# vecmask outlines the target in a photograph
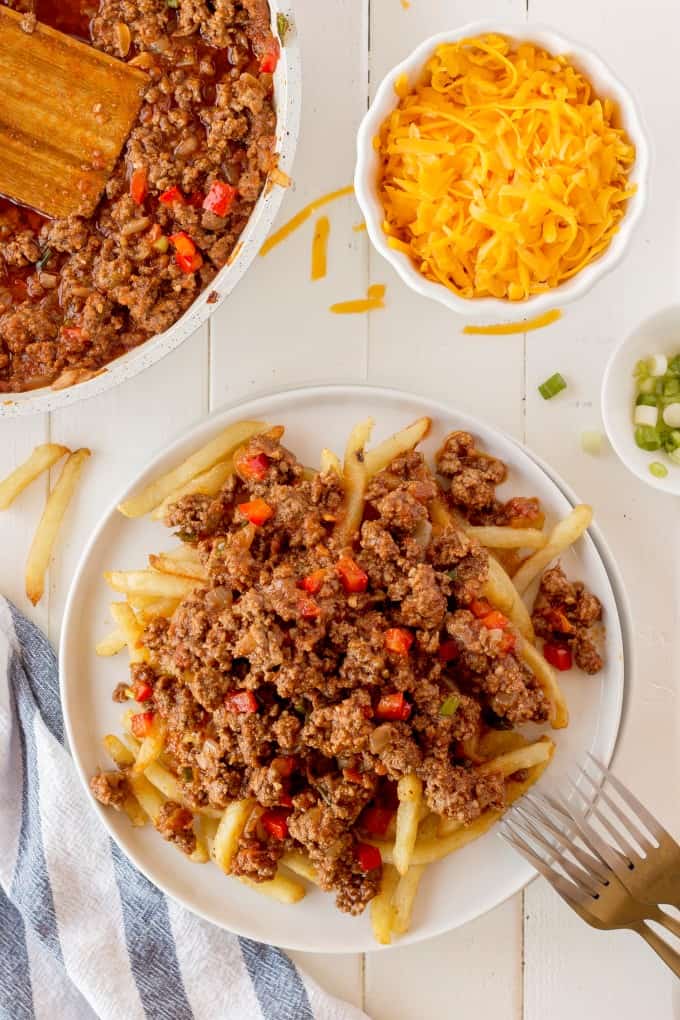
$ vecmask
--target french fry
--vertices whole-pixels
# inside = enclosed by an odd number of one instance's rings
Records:
[[[110,604],[110,612],[119,629],[123,634],[129,650],[130,663],[148,662],[148,652],[141,644],[143,629],[131,607],[126,602]]]
[[[129,794],[124,801],[122,806],[125,813],[134,827],[142,827],[147,824],[148,818],[146,813],[133,794]]]
[[[298,876],[306,879],[316,885],[319,885],[319,879],[316,870],[310,860],[304,853],[296,851],[287,851],[282,857],[280,863]]]
[[[273,879],[261,882],[256,882],[245,876],[238,876],[238,880],[263,895],[282,903],[290,905],[300,901],[307,894],[304,886],[293,878],[278,871]]]
[[[418,832],[423,794],[423,785],[421,780],[413,774],[402,777],[399,781],[397,789],[399,803],[397,812],[396,831],[394,850],[394,865],[401,876],[405,875],[409,869],[410,861]]]
[[[144,770],[144,775],[168,800],[172,800],[186,807],[191,807],[185,795],[178,778],[156,760],[153,760]]]
[[[218,865],[225,873],[229,873],[232,861],[235,855],[241,835],[255,804],[252,798],[232,802],[225,810],[219,823],[215,836],[213,850],[213,855]]]
[[[169,618],[173,615],[181,600],[168,598],[150,598],[140,605],[136,612],[140,623],[145,626],[152,620],[158,617],[162,617]],[[128,597],[128,603],[132,605],[136,600],[132,597]]]
[[[364,498],[367,480],[364,449],[373,427],[373,419],[369,418],[355,426],[350,433],[346,449],[342,475],[345,492],[343,513],[335,529],[336,544],[340,547],[348,544],[360,526],[363,514]]]
[[[30,485],[39,475],[53,466],[64,455],[70,453],[70,448],[56,444],[44,444],[36,447],[26,461],[15,469],[10,475],[0,482],[0,511],[8,508],[24,489]]]
[[[415,448],[429,432],[431,427],[431,419],[427,417],[422,417],[382,442],[372,449],[366,452],[365,459],[367,477],[370,478],[385,468],[398,456]]]
[[[170,507],[180,499],[189,495],[198,495],[217,496],[234,471],[232,457],[219,461],[210,468],[171,492],[165,498],[151,513],[150,517],[154,520],[164,520]]]
[[[142,740],[133,769],[133,773],[138,774],[145,773],[148,767],[159,758],[163,751],[165,740],[165,725],[161,717],[156,714],[151,724],[149,732]]]
[[[514,584],[498,561],[490,554],[488,565],[489,571],[487,579],[482,590],[484,595],[493,606],[497,608],[506,615],[525,638],[530,641],[534,641],[534,631],[530,615],[521,597]]]
[[[325,447],[321,452],[320,459],[320,473],[324,474],[330,471],[334,471],[339,477],[342,473],[342,467],[339,459],[335,453]]]
[[[202,564],[193,562],[189,560],[182,560],[162,554],[150,554],[148,558],[150,566],[156,571],[174,576],[189,577],[205,582],[208,578],[207,570]]]
[[[160,792],[148,781],[144,775],[132,773],[130,774],[129,781],[136,800],[154,824],[158,819],[161,810],[164,804],[164,799]]]
[[[544,692],[549,705],[549,721],[553,729],[559,729],[567,727],[569,722],[569,711],[564,695],[559,685],[555,672],[535,646],[526,641],[520,641],[518,649],[519,656],[535,676]]]
[[[197,548],[186,543],[181,543],[180,545],[163,553],[164,556],[172,560],[185,561],[198,565],[202,565],[199,552]]]
[[[115,735],[110,734],[103,737],[103,743],[107,752],[116,765],[122,769],[133,765],[135,761],[135,756],[131,750]]]
[[[52,551],[64,514],[74,493],[78,479],[85,462],[90,456],[89,449],[82,449],[70,454],[55,485],[50,494],[34,537],[27,561],[25,579],[27,596],[34,606],[38,604],[44,592],[44,582]]]
[[[478,753],[483,759],[488,760],[527,745],[528,741],[521,733],[513,730],[490,730],[481,737],[478,744]]]
[[[130,595],[143,594],[150,595],[154,597],[183,599],[201,583],[196,579],[163,574],[152,570],[131,570],[129,571],[111,571],[104,574],[105,580],[114,591]]]
[[[534,743],[508,751],[476,767],[476,771],[482,774],[490,772],[501,772],[506,778],[521,770],[526,769],[550,760],[554,749],[553,743],[549,738],[544,737]]]
[[[399,880],[399,875],[395,868],[389,864],[384,864],[383,869],[380,890],[370,903],[370,918],[375,939],[379,944],[387,945],[391,944],[391,934],[394,917],[393,897]]]
[[[391,929],[396,934],[404,934],[409,930],[411,922],[414,902],[420,882],[425,870],[425,865],[412,865],[405,874],[401,876],[394,892],[392,903],[393,913]]]
[[[132,717],[136,714],[133,708],[127,708],[122,715],[122,722],[124,733],[125,743],[133,750],[136,758],[136,756],[142,743],[134,735],[131,730],[132,722]]]
[[[207,842],[204,836],[199,832],[195,832],[196,840],[196,844],[194,849],[189,858],[192,862],[199,863],[208,863],[210,860],[210,855]]]
[[[591,524],[593,515],[592,508],[585,504],[579,504],[563,519],[555,526],[550,534],[546,545],[524,561],[514,576],[513,582],[517,590],[521,595],[525,592],[533,580],[555,559],[578,540]]]
[[[120,629],[116,629],[99,641],[95,648],[96,654],[101,657],[110,657],[119,653],[126,645],[126,638],[124,634]]]
[[[548,536],[542,531],[533,528],[521,529],[497,526],[475,526],[467,525],[465,530],[469,537],[474,537],[483,547],[502,549],[519,549],[526,548],[541,549],[547,544]]]
[[[265,431],[270,427],[264,423],[244,421],[231,425],[176,467],[153,481],[140,492],[119,505],[118,510],[127,517],[140,517],[150,512],[160,505],[168,496],[211,468],[219,461],[223,461],[239,446],[255,435]]]

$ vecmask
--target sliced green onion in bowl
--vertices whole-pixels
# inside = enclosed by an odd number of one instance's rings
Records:
[[[658,423],[658,409],[655,402],[653,406],[646,404],[636,405],[633,420],[636,426],[648,427],[655,428]]]
[[[676,447],[676,448],[668,452],[668,456],[672,463],[680,466],[680,447]]]
[[[640,392],[636,399],[636,406],[648,406],[657,407],[657,398],[653,393]]]
[[[652,462],[649,466],[649,470],[651,474],[655,477],[660,478],[665,478],[668,474],[668,468],[663,464],[659,462]]]
[[[656,428],[642,425],[635,428],[635,441],[638,447],[646,451],[651,452],[659,449],[661,445],[660,437]]]
[[[563,390],[567,388],[567,384],[563,377],[560,373],[556,373],[538,387],[538,391],[545,400],[551,399]]]
[[[440,717],[449,717],[454,715],[458,708],[460,703],[460,697],[456,694],[450,694],[445,700],[440,707],[439,714]]]
[[[650,395],[654,393],[655,385],[655,380],[650,377],[645,377],[640,383],[638,387],[640,394]]]
[[[657,353],[647,358],[647,368],[650,375],[654,377],[660,377],[664,376],[668,368],[668,360],[665,354]]]
[[[597,456],[602,452],[603,436],[601,432],[594,430],[586,430],[581,433],[581,447],[584,452],[593,456]]]

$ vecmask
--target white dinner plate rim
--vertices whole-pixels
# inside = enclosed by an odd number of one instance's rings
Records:
[[[269,402],[274,405],[291,401],[342,394],[348,397],[361,396],[362,400],[395,398],[420,403],[424,413],[432,412],[463,419],[470,427],[492,432],[513,445],[534,462],[572,505],[578,501],[574,493],[559,476],[520,442],[502,430],[445,402],[395,388],[339,383],[285,388],[227,404],[201,419],[167,445],[157,450],[128,484],[107,507],[82,552],[66,599],[59,646],[60,695],[67,739],[78,774],[94,810],[87,772],[83,767],[71,724],[64,664],[71,616],[79,585],[100,536],[117,510],[117,505],[137,488],[141,479],[159,459],[170,456],[175,450],[202,434],[207,434],[224,417],[226,425],[237,410],[247,415],[251,406]],[[298,935],[277,943],[284,949],[334,954],[359,951],[372,952],[413,944],[458,928],[494,909],[523,889],[536,877],[536,870],[518,856],[516,877],[509,881],[501,896],[495,895],[480,903],[480,907],[461,914],[452,922],[442,924],[434,930],[420,931],[416,929],[401,937],[395,946],[380,946],[374,943],[361,943],[359,949],[353,939],[328,949]],[[605,765],[611,761],[624,717],[625,702],[630,684],[631,642],[630,611],[618,568],[598,528],[592,524],[584,540],[593,543],[609,580],[616,605],[624,650],[623,676],[612,735],[606,746],[600,753]],[[103,809],[97,813],[112,839],[146,878],[166,895],[207,922],[242,937],[254,937],[251,931],[210,916],[187,899],[171,889],[139,861],[135,852],[122,842]],[[272,405],[272,415],[280,408]]]

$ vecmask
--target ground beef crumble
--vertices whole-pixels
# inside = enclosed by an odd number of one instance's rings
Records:
[[[334,893],[340,909],[359,914],[379,889],[382,867],[363,867],[362,844],[376,834],[368,819],[395,812],[398,779],[414,773],[422,779],[427,807],[465,825],[506,803],[502,773],[478,770],[474,749],[489,727],[507,728],[548,719],[549,705],[541,686],[516,653],[517,634],[507,619],[502,626],[485,623],[482,597],[488,573],[488,553],[458,525],[482,509],[524,520],[538,511],[533,502],[496,501],[495,488],[506,475],[504,464],[476,450],[472,435],[456,432],[447,438],[438,456],[440,483],[417,452],[399,457],[369,482],[363,522],[352,547],[337,547],[334,526],[342,514],[342,488],[334,471],[310,479],[274,431],[250,440],[234,457],[236,471],[217,497],[184,497],[168,509],[166,522],[197,550],[207,570],[208,580],[180,603],[170,620],[153,620],[143,636],[151,661],[132,670],[154,693],[144,708],[159,714],[166,728],[166,749],[189,805],[222,809],[233,799],[250,797],[256,804],[236,851],[231,871],[256,882],[271,879],[286,850],[303,850],[315,866],[321,887]],[[600,604],[556,569],[544,581],[542,599],[558,599],[572,621],[590,625]],[[158,824],[165,837],[192,853],[191,812],[169,801]],[[125,794],[125,783],[104,772],[91,781],[96,797],[115,806]],[[435,495],[456,507],[451,523],[431,522],[429,507]],[[253,524],[239,506],[261,500],[273,511],[265,523]],[[363,582],[349,588],[341,565],[349,560]]]
[[[598,598],[586,589],[582,582],[570,582],[566,577],[559,563],[543,574],[533,610],[532,619],[537,634],[546,641],[569,646],[572,650],[576,665],[585,672],[592,675],[600,671],[604,663],[600,649],[603,643],[602,606]]]
[[[260,68],[272,66],[266,55],[278,52],[278,43],[271,34],[268,0],[219,0],[214,4],[189,0],[98,0],[55,4],[46,0],[0,0],[26,14],[26,26],[35,18],[92,43],[98,49],[141,66],[148,76],[140,112],[93,216],[51,220],[0,197],[0,394],[83,379],[177,321],[228,260],[251,214],[274,162],[275,119],[272,74]],[[206,196],[215,182],[234,189],[231,203],[221,216],[202,208]],[[196,246],[197,258],[189,264],[179,265],[169,238],[184,232]],[[121,52],[122,27],[129,30],[130,44]],[[133,194],[132,176],[144,186]]]

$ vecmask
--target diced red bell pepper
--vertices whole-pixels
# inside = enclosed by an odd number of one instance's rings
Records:
[[[509,624],[508,618],[498,610],[493,610],[482,618],[482,624],[488,629],[499,629],[504,630]]]
[[[277,756],[272,760],[271,765],[280,776],[284,778],[289,778],[297,765],[297,760],[295,756],[289,755],[291,756]]]
[[[136,680],[131,685],[131,689],[134,700],[140,703],[148,701],[153,697],[153,689],[151,685],[144,681]]]
[[[184,272],[189,273],[196,271],[203,264],[203,260],[192,239],[184,232],[180,232],[169,237],[169,240],[173,245],[175,249],[175,259],[177,263]]]
[[[61,331],[61,335],[67,339],[75,342],[86,341],[87,339],[84,329],[80,326],[62,326]]]
[[[482,619],[492,611],[492,608],[488,601],[481,599],[473,599],[469,606],[470,611],[477,619]]]
[[[130,194],[133,201],[138,205],[142,204],[148,192],[148,175],[146,167],[142,167],[133,172],[130,179]]]
[[[200,253],[196,252],[192,255],[184,255],[176,251],[175,258],[176,263],[182,270],[184,272],[188,274],[197,271],[203,264],[203,259]]]
[[[200,208],[203,206],[204,198],[205,197],[203,193],[198,191],[193,191],[186,200],[186,204],[194,208]]]
[[[515,649],[516,639],[515,635],[507,631],[503,633],[503,634],[498,646],[498,651],[502,654],[508,654]]]
[[[261,526],[274,515],[274,511],[270,505],[266,503],[263,499],[259,498],[244,503],[238,504],[237,508],[248,520],[251,523],[257,526]]]
[[[343,771],[343,777],[349,782],[360,784],[363,782],[362,775],[357,769],[353,768],[344,768]]]
[[[413,634],[408,630],[401,628],[389,628],[384,635],[384,643],[388,651],[404,656],[407,655],[414,639]]]
[[[358,863],[362,871],[367,872],[381,867],[382,863],[382,857],[379,849],[373,845],[360,842],[356,844],[355,851]]]
[[[270,42],[260,58],[260,71],[263,73],[274,73],[276,69],[280,56],[280,46],[278,40],[272,38]]]
[[[323,584],[325,577],[325,569],[319,569],[304,577],[299,583],[299,587],[310,594],[318,594]]]
[[[554,643],[550,642],[546,642],[543,647],[543,654],[546,660],[556,669],[560,671],[566,671],[572,669],[572,654],[571,650],[567,645]]]
[[[244,479],[259,481],[263,480],[267,473],[269,466],[269,459],[266,454],[261,453],[256,455],[239,460],[236,466],[238,474]]]
[[[225,697],[225,705],[229,711],[239,714],[251,714],[257,712],[258,708],[258,702],[253,692],[248,690],[230,692]]]
[[[460,652],[459,646],[455,640],[448,640],[441,643],[438,650],[438,654],[441,661],[446,662],[452,661],[458,657]]]
[[[406,721],[410,716],[412,710],[411,706],[405,699],[403,692],[397,692],[381,696],[376,709],[376,715],[379,719],[388,720],[397,720]]]
[[[174,204],[172,203],[186,204],[184,196],[177,186],[173,186],[166,190],[159,196],[159,200],[162,204],[169,205]]]
[[[150,733],[155,717],[155,713],[151,711],[139,713],[132,716],[130,724],[133,735],[138,739],[143,739]]]
[[[284,840],[288,835],[287,810],[280,808],[274,808],[266,811],[262,814],[260,820],[267,833],[277,839]]]
[[[209,190],[202,204],[203,209],[211,212],[220,217],[224,217],[228,214],[237,194],[237,189],[227,183],[220,181],[214,181]]]
[[[318,619],[321,613],[321,610],[317,603],[312,599],[304,598],[300,604],[300,614],[303,619],[312,620]]]
[[[384,836],[394,815],[394,811],[387,808],[375,806],[365,808],[360,818],[360,825],[366,831],[374,835]]]
[[[293,807],[293,802],[292,798],[289,793],[284,793],[279,797],[279,802],[280,806],[289,808]]]
[[[366,591],[368,584],[368,576],[351,557],[345,556],[340,558],[337,564],[337,571],[340,577],[342,585],[346,593],[361,593]]]

